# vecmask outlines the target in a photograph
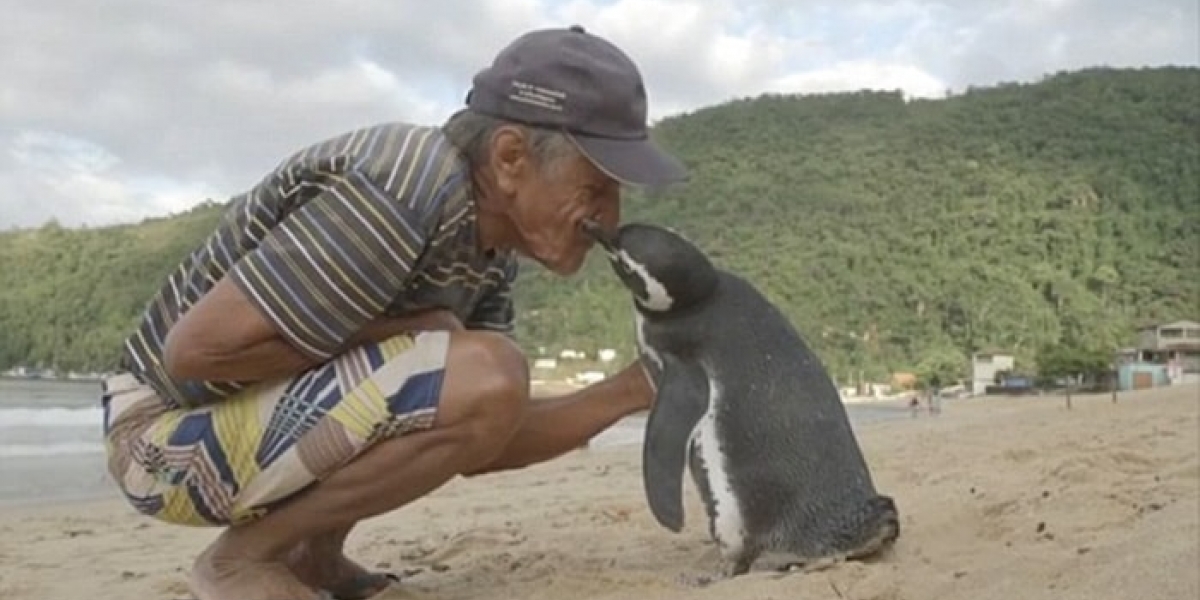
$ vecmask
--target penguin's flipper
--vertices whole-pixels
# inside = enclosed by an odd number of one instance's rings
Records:
[[[682,495],[683,477],[692,433],[708,407],[709,383],[704,369],[698,364],[684,362],[675,356],[664,354],[661,370],[656,377],[657,394],[647,421],[643,451],[643,482],[649,505],[654,516],[661,525],[677,533],[682,529],[684,518]]]

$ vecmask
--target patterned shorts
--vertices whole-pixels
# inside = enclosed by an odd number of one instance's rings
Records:
[[[129,374],[117,374],[106,381],[107,398],[104,423],[109,472],[125,496],[138,511],[170,523],[195,526],[223,526],[260,518],[276,504],[329,475],[377,441],[431,427],[436,412],[449,342],[448,332],[426,332],[414,337],[402,336],[356,349],[292,379],[251,387],[217,404],[200,408],[170,409],[151,388]]]

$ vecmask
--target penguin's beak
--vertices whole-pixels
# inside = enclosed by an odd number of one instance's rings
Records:
[[[584,233],[592,238],[608,253],[612,254],[616,252],[617,248],[615,236],[607,231],[597,222],[591,219],[584,219],[580,226]]]

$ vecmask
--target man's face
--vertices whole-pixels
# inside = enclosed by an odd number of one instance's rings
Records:
[[[520,240],[518,250],[536,260],[556,274],[567,276],[577,272],[595,241],[582,231],[581,224],[584,219],[593,219],[608,229],[614,229],[620,220],[620,187],[618,182],[601,171],[579,152],[573,152],[564,158],[542,166],[531,160],[509,180],[511,195],[508,217]]]

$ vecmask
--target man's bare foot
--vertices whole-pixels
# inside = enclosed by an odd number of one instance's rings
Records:
[[[266,562],[239,552],[236,545],[227,542],[224,533],[196,559],[189,580],[189,588],[198,600],[322,600],[322,596],[314,589],[301,582],[283,562]]]
[[[365,599],[379,594],[390,585],[391,581],[385,574],[373,573],[346,557],[340,544],[318,543],[302,543],[288,555],[287,564],[298,579],[309,586],[330,592],[339,599]]]

